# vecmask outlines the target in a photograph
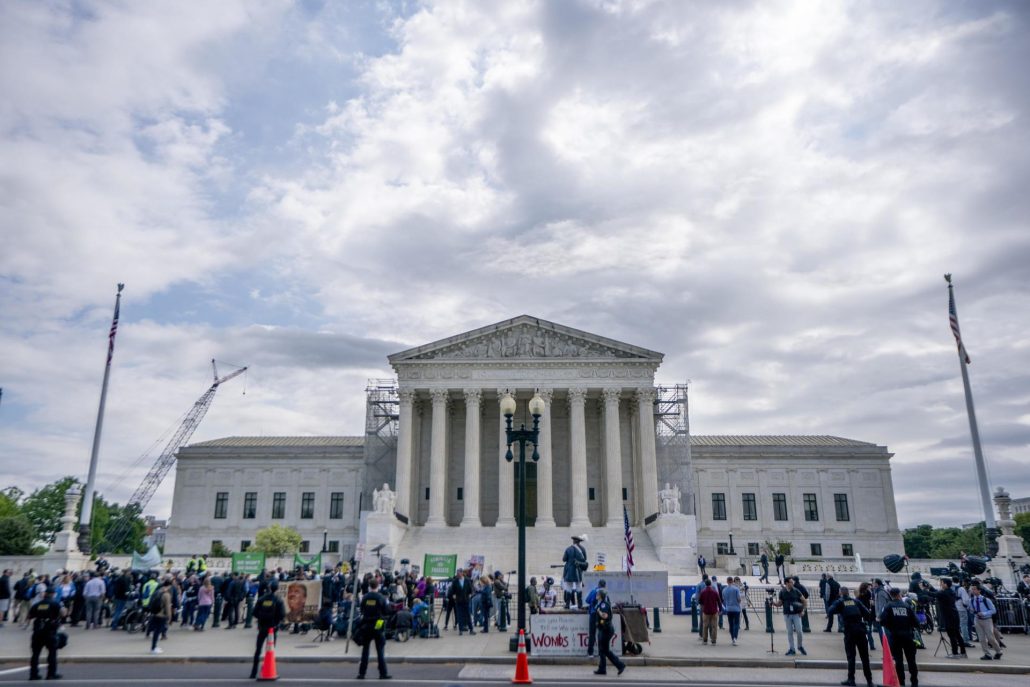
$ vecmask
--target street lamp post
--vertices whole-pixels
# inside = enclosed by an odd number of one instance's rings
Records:
[[[537,446],[539,434],[539,419],[545,407],[543,399],[536,393],[529,403],[529,410],[533,419],[532,429],[527,430],[523,423],[517,431],[512,429],[513,419],[517,406],[515,398],[507,392],[501,401],[501,411],[506,420],[506,434],[507,450],[505,458],[509,462],[513,462],[512,444],[517,442],[519,446],[518,479],[518,551],[517,632],[510,645],[510,650],[514,651],[518,643],[518,635],[526,630],[526,546],[525,539],[526,517],[526,442],[532,443],[533,448],[531,459],[535,462],[540,461]]]
[[[327,542],[328,530],[324,528],[323,535],[323,540],[322,553],[326,553],[327,551]]]

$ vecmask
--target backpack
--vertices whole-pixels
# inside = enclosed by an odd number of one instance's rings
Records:
[[[155,614],[161,612],[163,609],[163,602],[162,600],[163,594],[161,590],[155,589],[152,593],[148,602],[147,608],[148,612]]]

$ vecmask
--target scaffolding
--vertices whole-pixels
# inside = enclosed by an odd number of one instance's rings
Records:
[[[657,393],[654,408],[655,420],[657,457],[660,487],[667,483],[681,486],[681,511],[686,514],[694,514],[694,484],[691,463],[688,388],[686,384],[660,385],[655,388]]]
[[[399,402],[398,385],[396,379],[369,379],[366,389],[366,415],[364,452],[365,474],[364,484],[359,505],[359,509],[370,509],[372,491],[386,482],[396,489],[396,457],[399,420]]]

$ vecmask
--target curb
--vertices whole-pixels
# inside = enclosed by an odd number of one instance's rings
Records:
[[[743,659],[652,657],[625,657],[627,666],[652,667],[707,667],[846,670],[846,661],[821,659],[788,661],[775,659]],[[208,663],[226,664],[233,663],[250,664],[251,656],[156,656],[138,655],[61,657],[61,663],[96,664],[110,663],[119,664],[175,664]],[[1016,665],[957,663],[920,663],[920,672],[967,673],[1013,675],[1024,675],[1030,672],[1030,666]],[[513,657],[503,656],[469,657],[465,656],[389,656],[390,664],[450,664],[513,665]],[[359,656],[276,656],[277,662],[287,664],[344,663],[358,663]],[[539,657],[530,659],[534,665],[592,665],[597,661],[588,661],[575,657]],[[21,663],[27,660],[25,656],[0,656],[0,663]]]

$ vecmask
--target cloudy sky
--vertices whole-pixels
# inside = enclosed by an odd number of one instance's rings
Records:
[[[224,386],[194,440],[249,434],[361,434],[365,380],[389,375],[387,353],[525,313],[665,352],[660,381],[690,381],[695,433],[832,433],[890,447],[901,524],[966,522],[981,518],[958,362],[947,320],[945,273],[952,271],[992,483],[1030,497],[1030,41],[1030,10],[1022,2],[526,2],[12,2],[0,5],[0,484],[32,488],[66,474],[86,475],[116,282],[126,282],[97,486],[109,498],[125,500],[150,465],[137,459],[180,418],[210,383],[209,358],[252,366],[249,375]],[[147,510],[166,515],[170,504],[170,478]]]

